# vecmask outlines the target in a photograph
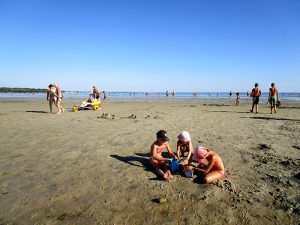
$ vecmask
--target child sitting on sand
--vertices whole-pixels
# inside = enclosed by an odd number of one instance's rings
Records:
[[[188,153],[187,156],[186,160],[183,161],[188,162],[190,159],[193,153],[193,148],[190,135],[189,132],[185,131],[183,131],[179,134],[177,144],[177,158],[179,159],[183,159],[183,156],[184,158],[186,152]]]
[[[168,161],[169,163],[170,159],[164,158],[163,159],[162,152],[166,149],[169,154],[171,158],[177,158],[175,154],[172,152],[168,143],[169,139],[166,131],[162,130],[161,130],[157,132],[156,137],[157,135],[157,140],[151,145],[150,162],[154,167],[159,175],[163,177],[165,180],[169,180],[173,178],[170,171],[168,165]]]
[[[194,170],[195,173],[199,173],[204,176],[202,182],[205,183],[211,183],[219,179],[224,178],[225,172],[224,166],[221,157],[215,152],[204,147],[197,147],[195,150],[195,154],[193,155],[192,160],[200,164],[197,166],[190,165],[185,169],[189,170]]]

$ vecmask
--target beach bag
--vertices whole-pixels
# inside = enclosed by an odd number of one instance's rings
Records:
[[[175,159],[173,158],[170,162],[169,166],[171,171],[174,172],[178,171],[180,168],[180,160]]]

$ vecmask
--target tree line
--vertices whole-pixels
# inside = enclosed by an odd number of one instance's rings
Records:
[[[11,92],[16,93],[44,93],[48,90],[47,89],[35,88],[14,88],[4,87],[0,87],[0,93],[13,93]]]

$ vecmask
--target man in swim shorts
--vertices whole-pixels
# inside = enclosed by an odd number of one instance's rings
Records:
[[[258,111],[259,98],[261,95],[261,91],[259,87],[258,83],[255,83],[255,87],[253,88],[250,97],[251,95],[253,102],[252,107],[253,108],[249,111],[253,113],[254,111],[254,106],[256,110],[256,113],[258,113]]]
[[[274,113],[277,113],[276,106],[277,103],[279,99],[278,97],[279,93],[278,95],[278,90],[276,86],[275,87],[275,83],[273,83],[272,82],[271,87],[269,90],[269,101],[271,105],[271,114],[273,113],[273,109],[274,109]]]

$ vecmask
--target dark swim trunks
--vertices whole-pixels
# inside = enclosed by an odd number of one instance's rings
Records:
[[[253,104],[259,104],[259,96],[255,97],[253,97]]]

